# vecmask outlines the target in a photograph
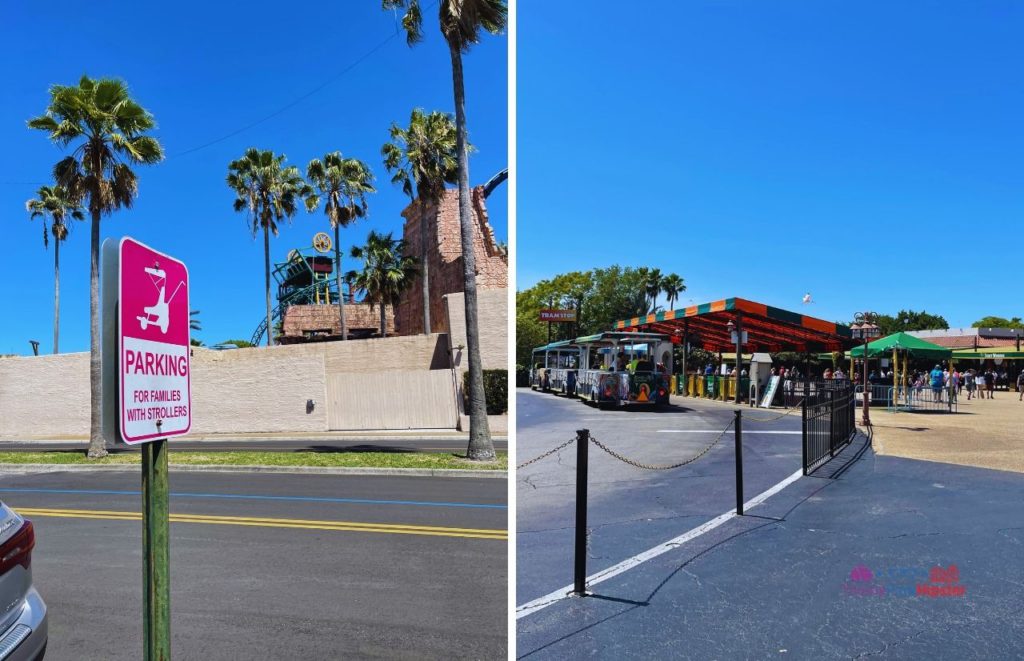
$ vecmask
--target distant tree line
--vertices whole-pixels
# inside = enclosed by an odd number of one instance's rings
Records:
[[[686,288],[683,278],[676,274],[663,275],[659,269],[614,266],[560,274],[517,293],[516,315],[517,331],[517,364],[529,365],[532,349],[548,342],[548,322],[540,321],[540,310],[550,308],[574,310],[576,314],[576,322],[557,322],[551,324],[551,341],[568,339],[611,329],[616,321],[652,312],[661,309],[656,300],[663,294],[669,309],[673,308],[679,296]]]

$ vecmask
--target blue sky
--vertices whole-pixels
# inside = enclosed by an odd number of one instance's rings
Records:
[[[52,350],[53,251],[43,249],[39,220],[30,222],[23,206],[63,154],[42,132],[27,130],[24,121],[45,111],[50,84],[74,84],[82,74],[119,77],[127,81],[135,98],[155,115],[168,160],[156,166],[139,168],[140,194],[134,208],[103,219],[102,237],[131,236],[185,261],[190,269],[193,308],[201,310],[202,331],[194,334],[209,344],[232,338],[248,339],[264,314],[262,240],[253,240],[244,215],[232,212],[233,195],[224,182],[227,164],[253,146],[286,154],[303,172],[309,160],[335,150],[367,161],[376,174],[378,193],[370,198],[370,218],[342,232],[344,247],[363,242],[369,230],[402,232],[401,210],[409,202],[384,171],[379,154],[392,120],[405,124],[413,107],[453,112],[449,53],[436,29],[434,8],[426,9],[426,41],[410,50],[402,35],[381,43],[396,32],[396,17],[381,10],[379,1],[286,4],[257,0],[245,4],[185,1],[171,5],[104,0],[87,5],[61,0],[42,4],[19,0],[0,7],[0,58],[9,64],[0,97],[0,139],[7,155],[0,167],[0,298],[3,302],[0,353],[30,353],[29,338],[42,341],[41,353]],[[464,58],[470,139],[477,149],[470,162],[471,184],[481,184],[507,165],[507,37],[487,37]],[[89,345],[88,273],[89,233],[85,223],[76,226],[61,253],[61,351],[85,351]],[[300,212],[272,243],[272,260],[282,260],[290,249],[311,246],[313,233],[329,228],[321,209],[313,215]],[[489,199],[490,219],[500,240],[507,238],[507,191],[503,185]],[[185,153],[244,128],[294,103],[273,118],[200,150]]]
[[[857,310],[891,313],[906,307],[944,315],[952,326],[967,325],[984,315],[1021,316],[1019,263],[1024,252],[1016,230],[1024,226],[1024,89],[1022,81],[1024,4],[1012,1],[817,2],[691,1],[659,4],[657,10],[628,11],[620,4],[601,0],[580,11],[577,3],[522,3],[518,11],[517,160],[519,167],[517,225],[519,289],[560,272],[613,264],[656,267],[681,274],[689,286],[680,304],[740,296],[831,320],[849,320]],[[815,303],[802,306],[803,293],[811,292]]]

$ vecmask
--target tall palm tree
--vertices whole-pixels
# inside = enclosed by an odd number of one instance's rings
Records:
[[[406,246],[404,240],[395,240],[390,232],[385,235],[370,231],[365,246],[353,246],[350,253],[353,258],[363,260],[363,269],[359,271],[349,271],[345,278],[354,289],[364,292],[366,300],[370,302],[372,308],[379,306],[381,338],[386,336],[386,309],[388,305],[395,306],[404,292],[412,285],[417,273],[417,261],[415,257],[405,255]]]
[[[348,339],[342,283],[340,236],[340,227],[347,227],[357,219],[365,217],[367,213],[366,195],[377,191],[372,185],[373,175],[369,167],[363,162],[354,158],[344,158],[339,150],[325,155],[322,160],[312,159],[307,166],[307,179],[318,190],[317,205],[321,195],[325,198],[325,213],[334,231],[335,268],[342,339]]]
[[[138,192],[138,179],[130,166],[140,164],[155,164],[164,158],[163,150],[158,140],[146,134],[156,126],[153,116],[129,96],[127,85],[123,81],[109,78],[93,79],[83,76],[76,86],[53,85],[50,89],[50,103],[43,115],[27,121],[29,128],[46,131],[52,141],[63,147],[76,144],[74,151],[55,165],[53,172],[57,185],[63,188],[71,199],[84,204],[91,217],[90,266],[90,379],[91,396],[89,457],[97,458],[107,455],[101,426],[101,396],[102,380],[100,354],[99,285],[100,218],[122,208],[130,208]]]
[[[650,299],[650,304],[649,308],[651,312],[655,311],[657,296],[662,292],[663,286],[663,277],[659,269],[654,268],[647,270],[644,285],[645,293]]]
[[[274,329],[272,317],[269,237],[272,232],[277,237],[279,223],[294,216],[300,201],[304,201],[308,212],[313,212],[317,203],[313,189],[303,180],[297,166],[285,166],[286,155],[275,155],[272,151],[249,148],[241,158],[231,162],[228,167],[227,184],[237,194],[233,206],[236,212],[246,211],[249,224],[255,239],[261,228],[263,233],[265,260],[265,286],[267,337],[267,346],[272,346],[274,339]]]
[[[53,354],[59,353],[60,290],[60,244],[67,239],[70,228],[69,219],[84,220],[84,215],[79,204],[70,199],[66,191],[60,186],[41,186],[37,192],[37,197],[26,202],[26,208],[30,215],[30,219],[42,218],[44,246],[48,247],[50,232],[55,240],[54,275],[54,327]],[[47,226],[47,218],[50,222],[50,227]]]
[[[462,55],[474,44],[479,42],[482,30],[496,35],[506,27],[507,7],[505,0],[438,0],[440,29],[448,45],[452,69],[457,134],[458,180],[468,361],[470,430],[467,456],[474,460],[492,460],[496,456],[488,427],[479,342],[475,261],[469,182],[467,128]],[[422,39],[422,14],[419,0],[381,0],[385,10],[400,8],[406,9],[402,22],[410,47]]]
[[[444,195],[446,183],[458,183],[458,160],[456,128],[448,114],[437,111],[426,114],[420,109],[413,109],[408,128],[404,129],[393,123],[390,130],[391,141],[381,148],[386,169],[393,173],[392,183],[401,185],[403,191],[412,199],[419,199],[420,223],[420,259],[422,282],[423,314],[423,334],[431,333],[429,286],[428,233],[429,218],[427,211],[431,204],[439,204]]]
[[[672,273],[662,278],[662,292],[664,292],[668,300],[668,309],[673,310],[679,295],[687,289],[683,279],[678,274]]]

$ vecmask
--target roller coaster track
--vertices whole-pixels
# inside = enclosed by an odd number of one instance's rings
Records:
[[[278,322],[286,309],[292,305],[312,301],[318,289],[322,289],[326,286],[328,290],[328,299],[330,295],[332,281],[317,282],[303,288],[292,291],[272,310],[271,317],[272,322]],[[267,319],[263,318],[252,335],[251,342],[254,346],[258,346],[267,330]]]

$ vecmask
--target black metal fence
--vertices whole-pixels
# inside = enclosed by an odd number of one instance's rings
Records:
[[[803,392],[802,413],[803,453],[803,464],[804,474],[809,474],[832,458],[850,443],[856,432],[856,409],[854,397],[854,385],[848,380],[834,380],[836,381],[806,382],[800,385]]]

